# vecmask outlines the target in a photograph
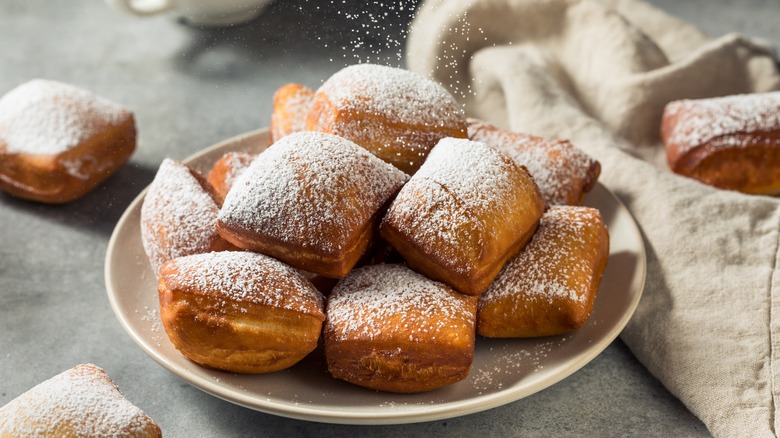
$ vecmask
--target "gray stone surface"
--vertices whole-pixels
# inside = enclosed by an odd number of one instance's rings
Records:
[[[402,31],[409,16],[408,8],[385,21],[386,33],[375,36],[363,1],[279,0],[255,23],[228,29],[194,29],[183,26],[168,17],[142,19],[126,16],[96,0],[0,1],[0,94],[31,78],[42,77],[76,84],[124,104],[135,110],[140,137],[139,146],[130,163],[95,192],[66,206],[45,206],[0,196],[0,406],[38,383],[80,362],[94,362],[105,369],[127,396],[160,424],[166,436],[301,436],[334,437],[352,433],[385,436],[708,436],[707,428],[640,365],[621,341],[615,341],[603,354],[569,378],[530,397],[484,412],[447,420],[399,426],[342,426],[292,420],[249,410],[205,394],[158,365],[135,346],[110,309],[104,284],[103,261],[109,236],[125,207],[152,178],[163,157],[181,159],[222,139],[269,124],[272,93],[283,83],[294,81],[315,87],[333,72],[360,59],[402,65]],[[780,7],[776,1],[653,0],[658,5],[717,36],[734,30],[780,43],[776,22]],[[362,49],[351,48],[357,40],[365,43]],[[359,15],[348,19],[346,12]]]

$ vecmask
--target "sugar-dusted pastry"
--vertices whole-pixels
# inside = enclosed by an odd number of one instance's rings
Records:
[[[697,100],[682,100],[668,103],[663,114],[661,135],[666,148],[668,162],[672,171],[716,187],[753,194],[780,194],[780,92],[758,93]]]
[[[446,138],[440,141],[419,170],[402,189],[391,205],[381,224],[380,233],[407,261],[411,267],[433,279],[445,282],[463,293],[473,295],[484,292],[509,258],[516,254],[530,239],[545,208],[544,200],[528,172],[509,157],[482,143],[463,139]]]
[[[413,174],[420,166],[430,151],[441,138],[448,137],[465,138],[467,134],[465,117],[462,109],[452,96],[439,84],[407,70],[370,64],[360,64],[347,67],[334,74],[317,90],[306,124],[306,129],[332,133],[348,139],[365,148],[380,158],[409,174]]]
[[[221,251],[235,248],[216,233],[216,222],[219,209],[213,189],[206,179],[196,171],[181,163],[170,159],[164,159],[144,198],[141,210],[141,236],[143,245],[155,275],[164,262],[176,257],[212,251]]]
[[[224,238],[238,247],[267,254],[298,268],[318,274],[338,278],[345,276],[363,254],[375,234],[375,229],[386,204],[408,178],[404,173],[385,163],[350,141],[333,135],[317,132],[300,132],[284,137],[260,154],[234,184],[227,196],[218,217],[217,230]]]
[[[408,393],[432,390],[466,379],[474,358],[476,297],[459,294],[446,285],[429,279],[403,265],[383,264],[356,269],[338,284],[329,297],[326,311],[327,317],[323,334],[328,370],[335,377],[364,387],[386,391]]]
[[[261,254],[247,252],[225,251],[181,257],[166,262],[161,269],[158,287],[161,320],[171,342],[182,354],[194,362],[207,367],[239,373],[267,373],[290,367],[302,359],[317,346],[325,316],[323,296],[300,273],[279,261]]]
[[[22,84],[0,98],[0,189],[16,197],[52,204],[66,203],[81,197],[95,188],[126,163],[136,146],[136,129],[133,113],[120,105],[86,90],[55,81],[37,79]]]
[[[209,172],[207,179],[213,188],[216,195],[218,204],[221,205],[237,176],[241,174],[249,165],[256,156],[245,152],[233,152],[228,152],[221,157],[214,165]]]
[[[566,140],[550,140],[526,134],[503,130],[485,122],[475,119],[468,119],[468,127],[469,139],[482,142],[512,157],[517,163],[526,167],[534,179],[548,205],[580,205],[585,194],[594,187],[600,174],[600,163]]]
[[[80,364],[39,384],[0,408],[0,437],[37,437],[41,438],[88,437],[113,437],[146,438],[161,437],[161,430],[153,420],[137,407],[127,400],[104,370],[92,364]]]
[[[590,317],[609,254],[609,235],[599,211],[593,208],[570,206],[553,206],[543,215],[536,233],[530,243],[516,256],[509,260],[502,271],[487,291],[480,297],[476,332],[485,337],[534,337],[560,334],[583,326]]]
[[[313,102],[315,91],[312,89],[300,84],[290,83],[279,88],[274,95],[271,121],[270,126],[270,140],[271,144],[277,141],[287,135],[305,130],[306,119],[311,108]]]

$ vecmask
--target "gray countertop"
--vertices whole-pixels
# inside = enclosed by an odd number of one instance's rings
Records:
[[[616,340],[597,358],[570,377],[534,395],[488,411],[445,420],[397,426],[351,426],[322,424],[277,417],[237,406],[204,393],[158,365],[132,342],[111,310],[104,285],[103,264],[109,237],[118,219],[131,200],[150,182],[163,157],[180,159],[221,140],[269,124],[273,91],[286,82],[299,82],[315,88],[332,73],[359,60],[403,65],[402,35],[411,12],[394,13],[385,24],[385,34],[377,35],[366,25],[365,2],[353,0],[334,2],[295,0],[277,2],[253,23],[228,29],[193,29],[165,16],[143,19],[123,15],[97,0],[0,1],[0,95],[30,78],[42,77],[72,83],[122,103],[135,111],[140,144],[129,164],[93,193],[66,206],[45,206],[0,195],[0,406],[33,386],[79,363],[92,362],[104,368],[128,398],[158,422],[166,436],[342,436],[353,431],[373,436],[626,436],[708,436],[707,428],[645,370],[620,340]],[[662,8],[697,24],[713,36],[735,31],[780,43],[776,20],[780,13],[780,3],[773,1],[653,0]],[[366,43],[364,50],[351,48],[357,39]],[[347,18],[346,10],[358,16]]]

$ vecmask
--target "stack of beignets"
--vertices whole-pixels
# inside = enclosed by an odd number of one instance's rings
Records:
[[[66,203],[81,197],[95,188],[126,163],[136,146],[136,131],[134,117],[131,111],[115,103],[88,91],[56,81],[38,79],[24,83],[0,98],[0,189],[20,198],[54,204]]]
[[[609,253],[609,235],[598,210],[586,207],[564,206],[553,206],[543,215],[536,233],[530,243],[516,256],[511,258],[491,286],[480,298],[476,332],[485,337],[534,337],[561,334],[580,327],[589,319]]]
[[[378,65],[362,64],[347,67],[331,76],[316,92],[306,123],[306,130],[327,132],[349,139],[389,163],[409,174],[413,174],[421,165],[429,152],[440,139],[447,137],[465,138],[467,134],[465,117],[461,108],[452,96],[439,84],[410,71]]]
[[[753,194],[780,194],[780,91],[771,93],[749,94],[697,100],[682,100],[669,103],[665,108],[662,121],[661,137],[666,147],[668,163],[672,171],[716,187]]]
[[[217,220],[217,231],[226,239],[238,247],[271,255],[297,268],[331,277],[344,277],[360,258],[373,239],[376,225],[381,218],[382,209],[407,179],[406,175],[344,138],[318,132],[298,132],[285,137],[275,143],[258,156],[236,182],[226,198]]]
[[[275,95],[271,145],[257,156],[228,154],[219,159],[209,174],[210,184],[200,186],[204,206],[202,235],[214,232],[244,252],[207,252],[203,245],[194,251],[202,254],[173,257],[161,267],[158,290],[163,324],[173,344],[187,357],[203,366],[243,373],[268,372],[288,367],[313,350],[322,332],[326,365],[332,376],[368,388],[403,393],[433,390],[466,379],[473,363],[476,334],[500,337],[544,336],[581,326],[590,314],[608,254],[608,237],[597,211],[582,207],[546,207],[548,203],[578,203],[599,176],[599,164],[565,142],[554,142],[522,134],[508,133],[479,121],[471,121],[472,135],[492,144],[466,139],[466,121],[454,100],[443,88],[408,72],[383,66],[351,66],[330,78],[315,94],[301,84],[282,87]],[[544,196],[524,164],[523,155],[534,158],[538,175],[546,175]],[[178,169],[192,187],[201,181],[196,172]],[[161,203],[157,179],[149,191],[150,204]],[[322,298],[311,281],[329,296],[323,311]],[[519,289],[508,286],[525,284],[532,277],[533,285]],[[187,224],[178,213],[172,223]],[[182,190],[171,186],[164,191],[176,194]]]
[[[595,185],[600,173],[600,166],[599,162],[571,144],[569,141],[561,140],[554,141],[527,134],[502,130],[488,123],[475,119],[468,119],[468,131],[469,139],[482,142],[510,156],[518,163],[528,169],[548,205],[579,205],[585,196]]]
[[[324,301],[322,295],[294,269],[274,259],[258,253],[228,251],[200,254],[177,258],[165,263],[161,269],[158,288],[160,303],[160,315],[165,329],[173,345],[192,361],[208,367],[240,373],[266,373],[286,368],[298,362],[316,347],[324,318]]]
[[[141,410],[126,399],[108,375],[100,368],[91,364],[80,364],[32,388],[0,409],[0,437],[39,437],[43,438],[82,437],[108,437],[153,438],[162,436],[159,426]]]
[[[465,379],[473,361],[475,337],[474,328],[476,313],[477,298],[460,294],[443,284],[429,279],[402,265],[384,264],[357,269],[338,284],[329,297],[324,332],[325,350],[329,372],[335,377],[364,387],[394,392],[419,392],[435,389]]]
[[[528,172],[507,156],[481,143],[463,139],[445,138],[438,143],[419,170],[400,191],[381,223],[380,234],[406,259],[410,266],[429,277],[447,283],[463,294],[479,295],[489,286],[508,258],[516,254],[531,238],[545,207],[544,200]]]

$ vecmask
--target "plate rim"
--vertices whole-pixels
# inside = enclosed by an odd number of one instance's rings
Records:
[[[639,289],[627,310],[616,322],[615,326],[599,342],[597,346],[588,350],[566,366],[552,381],[544,380],[530,384],[520,397],[510,388],[474,398],[472,402],[462,400],[427,406],[423,409],[399,413],[384,408],[385,412],[367,411],[356,411],[348,412],[280,403],[251,397],[239,391],[229,391],[208,379],[195,376],[171,362],[145,341],[131,326],[128,319],[124,316],[113,285],[110,261],[117,249],[120,230],[143,201],[148,189],[148,185],[129,203],[114,228],[108,243],[104,260],[104,279],[110,305],[121,326],[137,346],[161,366],[193,386],[220,399],[254,410],[293,419],[338,424],[373,425],[407,424],[445,419],[488,410],[527,397],[551,386],[569,377],[601,354],[620,334],[633,316],[644,292],[647,273],[647,256],[642,233],[631,212],[610,189],[597,182],[595,189],[603,190],[630,218],[630,225],[638,238],[637,263],[639,278],[633,280]],[[220,149],[250,141],[269,132],[267,127],[236,135],[189,155],[181,161],[188,164]]]

